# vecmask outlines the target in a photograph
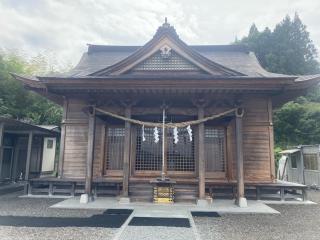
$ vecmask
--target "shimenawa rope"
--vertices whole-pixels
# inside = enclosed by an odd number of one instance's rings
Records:
[[[190,125],[194,125],[218,118],[236,111],[237,109],[238,108],[234,108],[227,111],[214,115],[200,119],[189,121],[182,122],[178,123],[165,123],[165,127],[168,128],[173,128],[177,127],[178,128],[186,127]],[[144,126],[151,127],[157,127],[161,128],[162,127],[162,123],[147,122],[134,119],[125,117],[108,111],[98,108],[95,107],[94,109],[99,112],[115,118],[121,119],[121,120],[130,122],[131,123]]]

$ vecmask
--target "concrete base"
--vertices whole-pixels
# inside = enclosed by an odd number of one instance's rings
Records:
[[[92,196],[90,196],[87,194],[81,194],[80,199],[80,203],[82,204],[86,204],[93,201],[94,200]]]
[[[119,200],[119,204],[129,204],[130,202],[130,198],[128,197],[120,197]]]
[[[247,201],[246,198],[240,198],[238,199],[237,200],[237,205],[241,208],[248,207]]]
[[[197,199],[197,206],[202,207],[206,207],[208,204],[207,200],[205,199]]]
[[[188,203],[160,204],[149,203],[135,202],[131,202],[125,205],[119,203],[119,198],[111,197],[97,197],[94,201],[87,204],[82,204],[79,202],[80,198],[78,197],[73,197],[55,204],[50,208],[75,209],[108,209],[112,208],[117,209],[134,209],[137,216],[144,216],[171,217],[186,217],[193,211],[215,212],[222,213],[234,213],[232,214],[241,213],[260,213],[279,214],[279,212],[264,204],[263,202],[254,200],[248,200],[248,207],[239,207],[235,204],[234,200],[218,199],[214,200],[213,204],[208,205],[204,206],[197,206],[196,204]]]

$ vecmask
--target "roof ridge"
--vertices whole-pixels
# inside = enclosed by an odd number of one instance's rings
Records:
[[[244,52],[248,53],[249,52],[249,48],[245,45],[235,44],[217,45],[211,44],[206,44],[202,45],[187,45],[191,48],[197,51],[229,51],[240,52]],[[130,51],[134,51],[144,46],[134,45],[112,45],[92,44],[88,44],[88,54],[96,52],[118,52],[125,51],[123,52]]]

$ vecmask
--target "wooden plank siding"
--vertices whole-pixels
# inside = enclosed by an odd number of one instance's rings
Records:
[[[273,167],[274,161],[272,153],[273,141],[272,112],[272,108],[268,97],[263,95],[257,96],[250,95],[243,99],[242,105],[245,111],[243,119],[243,140],[244,162],[244,170],[245,182],[271,182],[273,179]],[[83,178],[85,175],[85,167],[87,151],[88,127],[88,116],[82,111],[87,104],[83,101],[75,99],[69,99],[68,106],[67,117],[65,121],[66,128],[63,171],[63,177],[70,178]],[[93,177],[100,177],[104,175],[105,149],[104,151],[105,137],[105,123],[97,117],[96,125],[95,142],[93,169]],[[236,180],[236,159],[235,124],[233,119],[226,127],[226,146],[227,150],[226,155],[227,166],[226,173],[227,179],[231,181]],[[230,107],[223,107],[215,108],[211,106],[205,109],[205,116],[207,116],[230,109]],[[117,112],[123,115],[123,109],[118,108]],[[108,107],[102,106],[103,109],[109,109]],[[199,160],[195,158],[195,163]],[[111,110],[115,110],[113,106]],[[196,109],[194,108],[196,116]]]
[[[68,104],[67,118],[65,121],[66,130],[65,128],[65,144],[64,153],[63,176],[65,178],[85,178],[86,166],[87,149],[88,141],[88,116],[81,110],[86,106],[85,102],[81,102],[80,100],[73,99],[69,99]]]
[[[273,158],[270,147],[274,145],[270,141],[274,142],[271,138],[269,129],[271,120],[269,114],[269,98],[261,96],[259,97],[245,99],[244,104],[245,112],[243,120],[243,130],[244,164],[244,169],[245,181],[257,181],[268,182],[272,181],[271,176],[271,162]]]

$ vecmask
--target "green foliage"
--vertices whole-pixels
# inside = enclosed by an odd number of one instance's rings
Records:
[[[254,24],[251,27],[247,36],[236,42],[236,44],[244,44],[248,46],[250,50],[255,52],[262,66],[269,71],[279,73],[297,75],[320,73],[319,64],[317,61],[317,51],[313,43],[305,26],[296,13],[292,20],[288,15],[275,27],[273,31],[268,28],[260,32]],[[294,101],[289,102],[274,112],[275,142],[277,146],[285,147],[295,145],[320,143],[320,92],[319,87],[314,87],[306,96],[298,98]]]
[[[14,80],[10,73],[15,73],[31,75],[38,74],[45,74],[48,68],[48,64],[45,60],[45,57],[40,55],[30,60],[27,60],[17,54],[9,54],[2,53],[0,56],[0,116],[3,116],[22,120],[36,124],[60,124],[61,120],[62,111],[61,107],[34,93],[23,88],[20,82]]]
[[[247,45],[251,50],[255,52],[261,64],[269,71],[279,73],[296,75],[297,74],[310,74],[319,72],[319,64],[317,61],[317,51],[314,44],[310,38],[309,33],[299,17],[296,13],[293,19],[288,16],[285,17],[283,21],[276,25],[275,29],[272,31],[268,28],[261,32],[257,28],[254,23],[250,28],[248,36],[239,41],[235,42]]]

